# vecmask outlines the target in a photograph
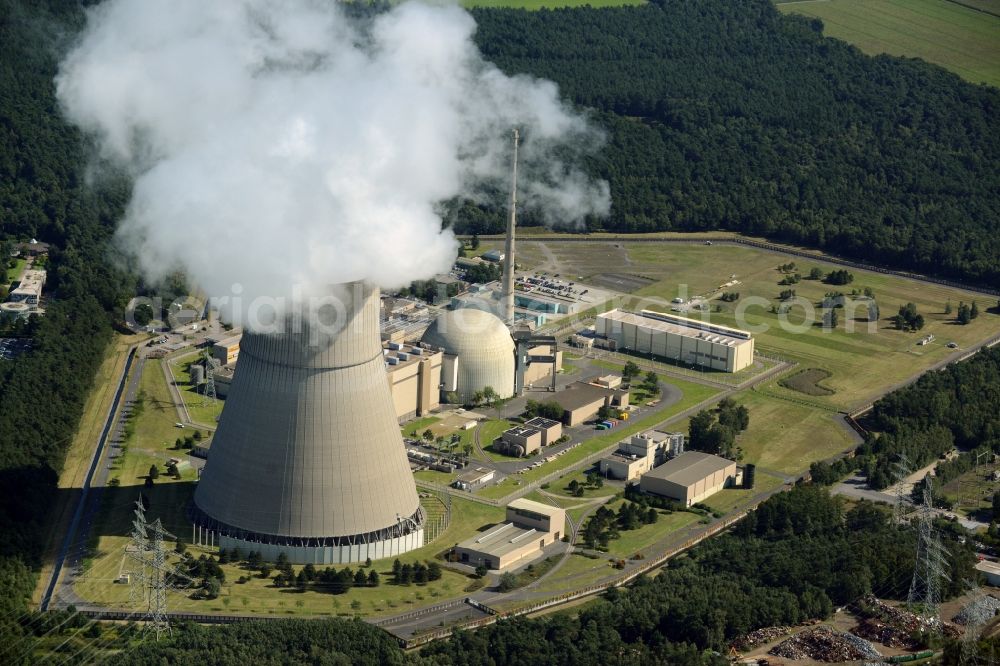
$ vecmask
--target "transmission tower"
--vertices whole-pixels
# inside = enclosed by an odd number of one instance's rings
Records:
[[[152,532],[151,543],[152,557],[149,587],[149,603],[148,618],[146,629],[153,632],[157,641],[162,635],[170,632],[169,621],[166,614],[167,610],[166,595],[166,555],[163,543],[164,536],[175,538],[164,530],[161,521],[157,518],[149,528]]]
[[[894,520],[895,523],[900,523],[907,512],[906,507],[907,502],[905,497],[904,486],[904,481],[911,473],[911,467],[910,462],[905,452],[901,452],[897,461],[892,464],[894,474],[895,482]]]
[[[170,630],[167,614],[167,596],[168,576],[190,583],[191,579],[186,574],[167,564],[167,558],[164,546],[164,538],[177,539],[164,529],[159,518],[150,524],[146,521],[141,499],[137,501],[130,544],[126,550],[132,562],[130,566],[130,604],[134,605],[145,599],[147,603],[146,621],[145,628],[154,633],[157,640]]]
[[[970,666],[978,663],[978,643],[984,627],[993,617],[993,612],[986,606],[986,597],[976,582],[966,581],[969,592],[970,601],[965,608],[965,627],[962,641],[960,663],[964,666]]]
[[[940,628],[939,605],[941,598],[941,582],[950,579],[945,569],[946,552],[940,541],[940,537],[933,528],[933,519],[934,515],[931,486],[929,478],[925,478],[923,502],[920,506],[917,521],[918,536],[914,572],[908,597],[909,605],[922,605],[921,615],[926,625],[933,632]]]
[[[206,379],[203,390],[203,396],[201,406],[204,407],[214,404],[217,398],[214,376],[215,371],[220,367],[220,362],[207,352],[204,354],[206,374]]]
[[[141,496],[136,501],[136,507],[132,524],[131,539],[126,553],[129,561],[127,568],[129,579],[129,606],[133,607],[142,601],[145,595],[146,565],[146,552],[148,548],[148,536],[143,504]]]

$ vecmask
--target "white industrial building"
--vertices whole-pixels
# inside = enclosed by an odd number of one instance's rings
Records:
[[[596,316],[595,333],[598,337],[607,341],[610,348],[628,350],[641,354],[647,354],[726,372],[737,372],[753,364],[754,340],[749,332],[671,314],[646,310],[636,313],[616,309]]]

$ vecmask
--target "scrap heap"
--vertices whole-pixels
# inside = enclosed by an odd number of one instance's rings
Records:
[[[953,621],[963,626],[969,624],[970,620],[977,624],[984,624],[993,618],[1000,609],[1000,600],[990,595],[985,595],[973,601],[965,606],[954,616]]]
[[[739,652],[746,652],[752,650],[761,645],[767,644],[792,632],[792,628],[785,626],[774,626],[761,628],[750,632],[734,640],[731,646]]]
[[[870,595],[862,599],[861,604],[865,617],[854,631],[857,635],[893,648],[910,649],[917,647],[914,637],[918,634],[929,629],[925,620],[919,616],[902,608],[892,606]],[[960,634],[954,625],[942,623],[934,629],[940,629],[946,636],[956,637]]]
[[[878,659],[882,656],[869,642],[851,634],[837,632],[828,627],[822,626],[801,632],[780,643],[768,652],[773,655],[790,659],[810,659],[822,662],[833,663],[866,659]]]

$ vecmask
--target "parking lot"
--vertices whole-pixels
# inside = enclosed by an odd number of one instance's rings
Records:
[[[20,338],[0,338],[0,359],[11,360],[18,356],[30,350],[32,346],[32,340]]]

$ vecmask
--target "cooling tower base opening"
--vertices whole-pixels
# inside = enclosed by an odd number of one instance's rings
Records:
[[[216,547],[226,550],[238,549],[244,557],[252,551],[258,553],[263,561],[275,562],[283,553],[291,564],[331,565],[364,562],[368,559],[374,560],[398,556],[423,546],[425,542],[425,513],[421,507],[412,517],[400,520],[397,524],[379,531],[358,535],[331,537],[290,537],[259,534],[231,527],[214,520],[192,505],[189,510],[194,522],[192,526],[192,543],[199,546]]]
[[[215,541],[221,549],[229,550],[236,548],[242,553],[253,551],[259,552],[263,561],[276,562],[280,554],[284,553],[291,564],[333,565],[353,563],[363,563],[369,558],[373,560],[398,556],[424,546],[424,531],[420,529],[404,536],[370,543],[338,546],[292,546],[255,542],[221,535]]]

